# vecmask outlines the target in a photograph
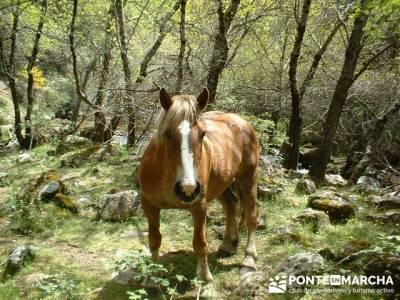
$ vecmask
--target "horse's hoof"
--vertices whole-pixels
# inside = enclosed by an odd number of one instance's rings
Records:
[[[199,299],[206,300],[216,300],[218,299],[218,295],[212,283],[208,283],[202,287],[200,291],[200,295]]]
[[[231,250],[229,251],[219,248],[216,254],[218,258],[219,257],[221,258],[233,256],[235,253],[236,255],[237,250],[235,249],[236,250]]]
[[[240,277],[243,278],[247,275],[247,274],[252,273],[256,271],[256,268],[248,266],[244,266],[244,264],[240,269]]]

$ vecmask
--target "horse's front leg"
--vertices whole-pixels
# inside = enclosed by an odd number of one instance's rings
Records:
[[[157,261],[159,253],[159,249],[161,244],[162,236],[159,230],[160,224],[160,208],[153,205],[142,195],[141,202],[144,213],[148,221],[148,241],[153,260]]]
[[[199,279],[207,283],[212,282],[213,278],[211,273],[209,269],[208,260],[208,246],[205,233],[206,219],[207,211],[207,207],[206,203],[199,203],[201,204],[190,210],[192,215],[194,227],[193,245],[194,251],[197,257],[197,275]]]

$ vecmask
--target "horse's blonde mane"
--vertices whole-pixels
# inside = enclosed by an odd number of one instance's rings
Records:
[[[156,127],[156,137],[159,139],[165,134],[168,129],[176,127],[183,121],[185,120],[193,124],[197,122],[199,118],[199,113],[196,100],[193,96],[187,95],[179,95],[172,98],[173,102],[170,108],[166,111],[162,108],[157,118],[155,123]]]

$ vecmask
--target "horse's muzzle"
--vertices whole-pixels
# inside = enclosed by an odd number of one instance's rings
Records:
[[[176,182],[174,190],[175,194],[180,201],[185,204],[190,204],[196,201],[201,191],[200,183],[197,180],[196,182],[196,186],[192,194],[190,195],[186,195],[186,193],[182,190],[180,182],[178,182],[180,181]]]

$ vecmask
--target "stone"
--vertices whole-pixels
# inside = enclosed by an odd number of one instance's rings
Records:
[[[223,226],[216,226],[214,229],[214,231],[216,234],[217,239],[222,240],[223,240],[224,235],[226,226],[222,225]]]
[[[279,263],[273,272],[274,276],[298,276],[315,275],[321,272],[323,267],[325,263],[323,257],[319,254],[308,252],[300,253],[288,257]]]
[[[5,279],[11,277],[13,277],[16,273],[20,271],[23,266],[28,262],[34,259],[35,253],[34,249],[32,246],[28,245],[24,245],[16,247],[13,251],[12,251],[7,260],[5,269],[3,273],[2,278]]]
[[[263,185],[258,185],[257,189],[257,193],[259,198],[263,198],[267,200],[275,200],[279,198],[279,196],[281,196],[283,192],[283,189],[279,187],[270,187]]]
[[[400,209],[400,194],[393,192],[395,193],[388,193],[381,196],[372,196],[367,198],[367,201],[376,207],[376,209],[382,211],[382,210],[395,209]]]
[[[374,191],[379,191],[381,187],[379,181],[376,179],[370,176],[362,176],[357,180],[356,185],[356,189],[362,192],[363,191],[367,192]]]
[[[262,214],[258,217],[257,222],[257,230],[263,230],[267,229],[267,221],[268,219],[266,214]]]
[[[376,222],[394,224],[399,225],[400,223],[400,210],[390,210],[392,211],[387,211],[383,213],[375,214],[369,214],[367,217],[368,220]]]
[[[346,257],[356,253],[362,250],[364,250],[370,247],[370,243],[368,241],[364,240],[360,240],[356,239],[358,240],[351,240],[345,243],[339,252],[339,258],[342,259]]]
[[[39,194],[40,199],[44,201],[48,201],[52,200],[55,196],[57,194],[61,192],[61,187],[60,182],[52,180],[54,181],[49,181],[42,189]]]
[[[55,152],[59,155],[65,154],[65,153],[70,151],[79,149],[92,146],[92,142],[88,139],[84,137],[73,135],[69,135],[65,137],[65,138],[57,147]]]
[[[49,275],[42,273],[34,273],[27,275],[20,279],[22,280],[23,286],[28,287],[34,287],[40,283],[42,281],[48,278]]]
[[[321,249],[317,251],[317,253],[322,256],[325,260],[336,261],[337,259],[336,255],[334,253],[330,248],[326,247]]]
[[[126,220],[130,217],[135,215],[139,212],[140,208],[140,198],[138,192],[134,190],[130,190],[128,191],[124,191],[112,194],[107,194],[103,200],[99,213],[99,215],[103,220],[112,221],[122,221]]]
[[[68,210],[75,214],[78,213],[78,209],[79,209],[76,203],[69,197],[63,194],[59,193],[57,193],[54,198],[55,203],[60,207]]]
[[[318,145],[321,139],[321,138],[320,134],[313,130],[304,130],[301,135],[300,141],[301,145],[310,144],[313,146],[314,146]]]
[[[40,144],[52,142],[55,140],[61,140],[67,135],[74,131],[75,126],[75,122],[69,120],[58,118],[54,118],[43,124],[46,124],[41,126],[43,127],[38,127],[35,133],[35,137]]]
[[[295,193],[299,194],[303,194],[308,195],[312,194],[316,192],[316,186],[314,182],[308,179],[301,178],[296,185],[295,189]]]
[[[309,149],[305,149],[301,151],[300,150],[299,159],[299,163],[301,164],[302,168],[309,169],[310,169],[311,166],[313,162],[316,158],[318,153],[318,148],[311,148]]]
[[[313,194],[309,196],[308,201],[308,206],[317,210],[321,210],[325,212],[329,215],[330,221],[346,221],[350,218],[354,216],[355,210],[353,206],[349,200],[344,196],[334,192],[330,191],[321,191]]]
[[[303,240],[300,234],[298,234],[293,226],[280,226],[274,229],[271,231],[275,234],[274,235],[273,241],[279,244],[285,243],[288,242],[297,243],[302,241]]]
[[[321,211],[312,209],[313,208],[306,208],[302,213],[295,218],[295,221],[306,224],[312,224],[312,228],[313,232],[317,232],[320,228],[329,226],[330,224],[329,218],[328,215]]]
[[[341,175],[337,174],[326,174],[325,176],[325,180],[326,184],[336,186],[345,186],[347,182]]]
[[[266,299],[265,297],[268,293],[267,287],[268,287],[267,281],[267,277],[264,273],[260,271],[254,272],[249,272],[240,279],[239,285],[235,288],[233,299],[249,299],[262,300]],[[228,298],[231,299],[231,297]]]
[[[34,161],[34,160],[30,154],[28,153],[23,153],[17,156],[17,162],[20,163],[29,163]]]
[[[88,197],[80,197],[77,202],[79,205],[79,206],[83,207],[88,208],[95,205],[94,204]]]

